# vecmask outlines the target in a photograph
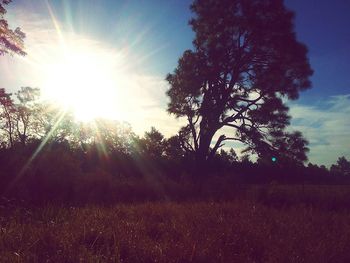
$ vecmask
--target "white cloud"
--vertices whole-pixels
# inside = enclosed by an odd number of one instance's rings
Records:
[[[318,107],[305,105],[295,104],[290,105],[290,112],[293,118],[291,128],[294,130],[300,130],[309,141],[310,143],[309,161],[313,163],[323,164],[328,166],[336,162],[337,158],[341,156],[350,157],[350,94],[343,95],[331,96]]]

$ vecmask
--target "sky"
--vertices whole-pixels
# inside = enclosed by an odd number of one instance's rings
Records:
[[[126,118],[136,132],[140,134],[154,126],[167,136],[175,134],[184,120],[176,120],[166,112],[167,98],[165,94],[168,87],[165,78],[166,74],[172,72],[176,66],[178,59],[185,50],[192,48],[193,33],[188,25],[191,14],[189,7],[191,0],[98,0],[15,0],[8,7],[7,19],[12,27],[20,26],[27,36],[25,42],[27,57],[0,57],[0,86],[14,92],[23,86],[31,86],[45,89],[46,86],[54,86],[61,83],[58,77],[52,78],[48,71],[57,61],[62,61],[62,42],[83,55],[92,52],[104,59],[102,63],[91,58],[97,66],[108,65],[112,70],[113,80],[116,84],[114,95],[106,96],[106,101],[115,103],[114,111],[118,113],[118,119]],[[295,13],[295,29],[298,40],[307,45],[309,50],[309,59],[315,74],[311,77],[313,88],[302,93],[299,99],[288,103],[292,117],[291,130],[301,130],[310,143],[309,162],[329,166],[341,156],[350,159],[350,71],[350,0],[286,0],[285,5]],[[79,98],[79,92],[56,89],[55,97],[64,91],[71,91],[74,97]],[[106,94],[110,91],[97,88],[98,92]]]

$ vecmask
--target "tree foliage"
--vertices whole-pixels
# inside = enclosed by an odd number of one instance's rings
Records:
[[[14,120],[15,122],[16,134],[19,139],[21,144],[25,145],[30,135],[35,135],[35,131],[30,131],[30,129],[34,129],[37,125],[36,121],[38,116],[40,116],[38,101],[40,95],[40,91],[38,88],[26,87],[22,87],[16,94],[18,102],[15,106],[15,116]]]
[[[333,174],[338,175],[343,175],[350,176],[350,161],[349,161],[343,156],[338,158],[337,163],[332,165],[330,170]]]
[[[189,123],[182,129],[189,138],[187,148],[195,153],[197,160],[202,161],[210,159],[226,140],[235,140],[248,144],[249,148],[259,152],[262,148],[272,149],[273,138],[277,131],[282,131],[289,123],[288,109],[282,98],[297,99],[300,91],[307,89],[311,85],[309,78],[312,73],[307,57],[307,48],[297,40],[293,27],[293,13],[285,8],[282,0],[270,0],[266,1],[250,0],[195,0],[190,8],[196,16],[189,22],[195,33],[194,50],[186,50],[179,60],[177,68],[166,77],[171,87],[167,93],[170,99],[168,106],[168,111],[178,117],[185,117]],[[223,127],[229,127],[231,131],[230,135],[221,134],[213,146],[212,141],[215,134]],[[285,138],[284,143],[289,141]]]
[[[165,155],[165,149],[166,141],[163,134],[160,133],[155,127],[151,127],[151,129],[149,132],[145,132],[144,138],[141,138],[138,143],[138,146],[140,153],[152,159],[158,159]]]
[[[25,32],[24,34],[18,26],[15,30],[10,29],[7,20],[5,20],[4,15],[5,15],[7,11],[6,12],[5,6],[9,4],[12,0],[0,0],[0,55],[9,54],[13,54],[26,55],[25,51],[24,50],[24,45],[23,41],[25,37]]]
[[[37,130],[38,126],[37,120],[41,113],[39,108],[38,99],[40,95],[39,89],[35,88],[27,87],[23,87],[15,94],[17,99],[15,102],[12,98],[12,94],[8,93],[3,89],[0,89],[0,123],[5,140],[10,147],[14,146],[15,142],[19,142],[24,146],[29,138],[34,138],[36,134],[35,130]]]
[[[15,128],[14,125],[15,125],[14,120],[15,109],[13,101],[11,97],[12,94],[6,92],[5,89],[0,89],[0,103],[1,109],[0,116],[1,124],[0,122],[2,135],[5,138],[1,143],[3,147],[7,144],[11,147],[13,146],[15,138],[14,137]]]

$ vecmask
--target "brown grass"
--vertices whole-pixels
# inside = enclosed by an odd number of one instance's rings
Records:
[[[105,207],[91,206],[79,208],[69,208],[49,206],[30,210],[22,208],[7,209],[3,208],[0,215],[0,262],[350,262],[350,214],[338,211],[337,213],[303,206],[293,206],[288,208],[278,209],[253,202],[236,200],[231,202],[217,203],[204,202],[180,203],[165,202]]]

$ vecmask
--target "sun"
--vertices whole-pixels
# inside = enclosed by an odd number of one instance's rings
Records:
[[[82,46],[67,47],[52,61],[45,66],[45,82],[43,92],[46,97],[56,102],[66,109],[73,112],[77,120],[82,121],[90,121],[98,117],[114,119],[120,118],[118,109],[121,99],[118,95],[118,91],[122,88],[124,75],[122,72],[122,67],[117,67],[115,59],[111,58],[106,54],[96,49],[91,48],[87,49]]]

